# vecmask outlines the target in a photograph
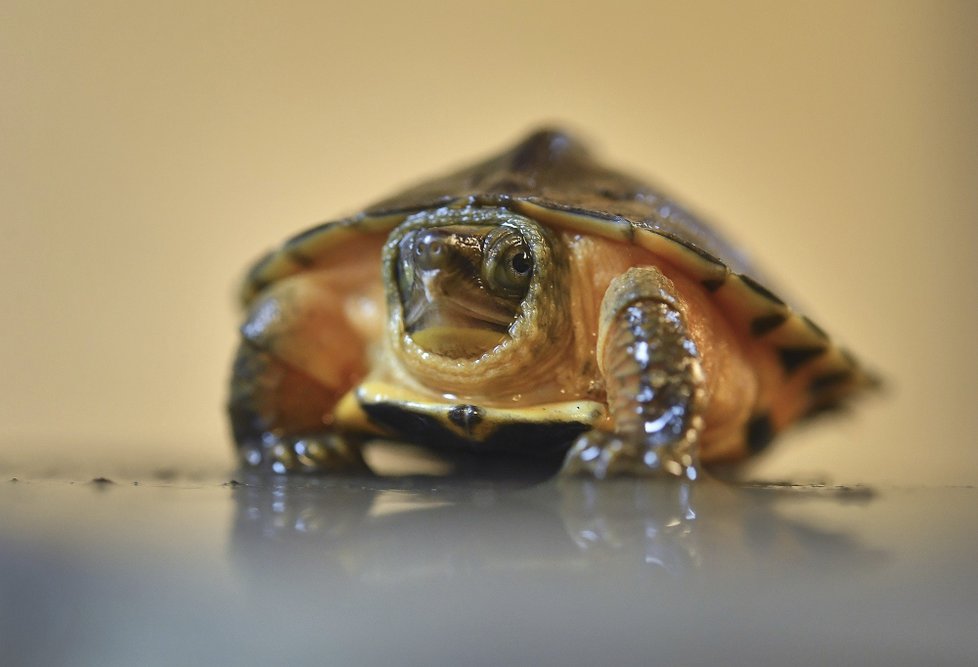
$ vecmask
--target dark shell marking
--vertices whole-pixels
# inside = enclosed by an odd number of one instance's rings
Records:
[[[591,428],[590,424],[570,421],[566,422],[516,422],[498,425],[484,437],[476,439],[463,437],[449,429],[437,415],[414,411],[398,402],[362,403],[362,408],[372,423],[398,435],[436,449],[459,449],[503,454],[526,453],[542,457],[561,457],[574,438]],[[478,407],[465,405],[451,408],[448,413],[449,421],[466,431],[473,426],[465,422],[480,411]]]
[[[754,417],[749,420],[747,425],[745,441],[749,451],[753,454],[759,453],[765,449],[775,437],[776,433],[770,418],[767,414],[762,414]]]
[[[746,275],[742,275],[741,278],[744,284],[758,294],[778,305],[786,305],[783,300],[768,289],[754,280],[754,279]]]
[[[789,317],[783,313],[773,313],[773,314],[761,316],[753,320],[750,325],[751,334],[756,337],[762,337],[769,332],[777,328],[785,322]]]
[[[450,409],[448,413],[448,417],[450,421],[464,431],[467,435],[472,436],[474,428],[481,424],[484,418],[484,414],[482,410],[476,406],[472,405],[460,405]]]
[[[874,383],[854,359],[831,342],[823,330],[806,317],[792,310],[776,293],[756,279],[757,271],[730,242],[661,192],[633,178],[597,163],[583,146],[562,132],[541,130],[508,151],[451,174],[422,183],[374,205],[352,217],[316,226],[289,239],[281,248],[265,256],[249,271],[240,294],[245,305],[268,284],[316,265],[324,265],[351,237],[367,234],[386,234],[413,212],[444,207],[503,206],[550,226],[638,245],[677,266],[704,287],[734,325],[775,350],[787,377],[805,369],[811,373],[810,392],[819,395],[811,410],[820,410],[840,400],[856,387]],[[748,442],[763,442],[761,422],[749,426]],[[471,419],[460,412],[457,419]]]
[[[778,351],[781,363],[786,373],[791,374],[810,361],[820,356],[826,352],[826,347],[802,347],[798,348],[779,348]]]

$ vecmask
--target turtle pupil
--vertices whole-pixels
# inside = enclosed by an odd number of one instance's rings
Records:
[[[511,263],[513,270],[520,275],[527,275],[530,271],[532,267],[532,263],[527,252],[521,251],[513,256]]]

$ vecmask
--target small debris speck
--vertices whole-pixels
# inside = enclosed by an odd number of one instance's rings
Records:
[[[229,481],[224,483],[223,486],[234,487],[240,486],[244,484],[238,480],[232,479]]]
[[[140,484],[140,482],[138,481],[133,481],[132,484],[134,486],[139,486]]]
[[[8,481],[13,482],[19,482],[19,480],[17,477],[13,477]]]
[[[96,477],[91,480],[91,483],[95,484],[100,485],[114,484],[115,482],[109,478],[103,477]]]

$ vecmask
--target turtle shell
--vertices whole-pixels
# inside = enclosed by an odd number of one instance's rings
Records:
[[[773,349],[786,377],[804,371],[804,389],[809,395],[803,417],[835,407],[851,392],[876,382],[847,351],[834,343],[822,328],[787,304],[759,275],[742,253],[718,232],[658,190],[634,178],[598,163],[581,143],[561,131],[545,130],[536,132],[503,153],[443,177],[430,180],[377,203],[351,217],[318,225],[293,237],[252,266],[240,293],[245,306],[268,284],[306,270],[328,264],[351,238],[367,234],[386,234],[410,215],[424,210],[478,206],[502,206],[552,227],[638,245],[677,267],[689,277],[699,282],[732,325],[745,337]],[[762,410],[748,426],[747,447],[756,452],[773,437],[773,429]]]

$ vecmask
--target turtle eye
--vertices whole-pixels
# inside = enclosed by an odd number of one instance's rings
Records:
[[[512,270],[518,275],[529,275],[532,270],[532,259],[527,251],[520,251],[512,256],[510,263]]]
[[[490,237],[484,261],[483,278],[491,290],[506,296],[523,297],[528,287],[533,271],[533,257],[527,244],[521,235],[515,230],[502,228],[499,233]]]

